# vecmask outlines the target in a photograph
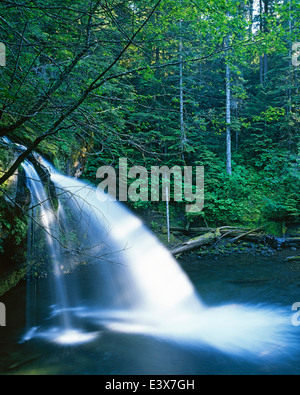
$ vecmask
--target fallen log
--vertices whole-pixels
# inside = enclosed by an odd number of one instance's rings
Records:
[[[264,226],[257,228],[249,231],[245,233],[243,233],[231,240],[230,243],[234,243],[241,239],[242,238],[244,238],[249,235],[252,234],[252,235],[261,230],[264,229]],[[261,235],[258,235],[258,237],[261,237]]]
[[[170,228],[171,230],[186,231],[194,231],[203,232],[214,231],[218,229],[221,233],[224,231],[229,229],[244,230],[250,229],[250,228],[231,226],[225,226],[217,228],[213,227],[195,227],[191,226],[189,227],[171,226]]]
[[[290,256],[292,257],[288,257],[287,256],[286,261],[290,262],[299,261],[300,263],[300,256]]]
[[[218,228],[196,227],[185,228],[177,226],[178,227],[170,227],[172,233],[178,235],[183,234],[183,235],[192,237],[198,235],[203,235],[199,238],[206,236],[206,234],[211,233],[218,231],[222,237],[220,238],[225,239],[232,238],[230,242],[231,244],[242,240],[255,243],[259,243],[263,242],[273,248],[300,247],[300,237],[294,237],[282,238],[274,236],[267,234],[264,230],[265,226],[254,229],[249,228],[245,227],[225,226]]]
[[[196,232],[201,233],[207,233],[207,232],[216,230],[216,228],[198,227],[185,227],[173,226],[169,229],[172,231],[176,231],[184,233]]]
[[[190,240],[181,244],[170,251],[172,255],[176,256],[181,254],[184,253],[189,252],[198,248],[205,245],[208,245],[216,241],[221,235],[221,234],[218,228],[213,232],[209,232],[195,239]]]
[[[221,234],[224,235],[228,233],[233,237],[239,236],[240,235],[246,232],[250,231],[250,228],[240,228],[232,226],[226,226],[219,228],[194,227],[191,227],[188,229],[181,227],[174,226],[170,228],[171,232],[176,232],[176,234],[182,233],[183,234],[188,235],[197,234],[201,234],[199,235],[205,234],[208,232],[214,232],[218,229]]]
[[[264,242],[274,247],[289,244],[287,245],[297,246],[299,242],[299,238],[295,238],[289,239],[284,242],[280,239],[274,236],[270,236],[263,231],[264,226],[254,229],[244,227],[225,226],[218,228],[223,240],[224,238],[232,238],[231,243],[235,243],[242,239],[242,240],[251,242],[256,243]],[[185,228],[179,227],[171,227],[172,233],[178,235],[182,234],[191,236],[191,237],[195,234],[201,235],[208,232],[216,232],[217,228],[191,227],[188,232]]]

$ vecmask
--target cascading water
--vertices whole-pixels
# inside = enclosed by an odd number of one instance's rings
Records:
[[[95,339],[101,327],[114,331],[145,334],[183,343],[202,346],[207,344],[223,351],[236,354],[251,353],[264,355],[276,352],[287,346],[286,338],[289,325],[288,318],[278,310],[272,308],[231,305],[209,308],[204,305],[188,278],[171,255],[146,228],[142,222],[118,202],[109,201],[103,192],[79,180],[63,176],[44,161],[44,165],[50,169],[52,180],[55,184],[60,205],[58,215],[54,214],[40,181],[32,165],[28,163],[23,164],[28,180],[28,186],[35,199],[32,205],[41,204],[40,220],[45,233],[49,252],[54,262],[57,292],[59,296],[54,314],[65,316],[59,327],[45,329],[40,327],[33,333],[29,331],[25,340],[38,336],[64,344],[71,344]],[[65,289],[60,268],[81,262],[93,264],[93,275],[88,285],[93,296],[86,305],[81,298],[75,282],[71,285],[73,290]],[[93,332],[78,328],[79,322],[92,324]],[[68,239],[60,243],[56,242],[61,236],[58,228],[68,235]],[[62,254],[61,243],[65,246]]]
[[[25,161],[22,166],[25,171],[27,187],[28,187],[31,193],[31,205],[29,219],[30,217],[29,238],[28,236],[29,246],[28,251],[31,259],[37,260],[41,254],[47,253],[52,264],[52,269],[54,274],[55,284],[54,289],[56,293],[55,298],[56,302],[65,313],[61,315],[63,328],[69,328],[71,324],[67,308],[68,304],[64,285],[63,284],[63,277],[60,268],[61,260],[62,260],[60,251],[59,238],[58,219],[52,207],[48,196],[44,188],[44,186],[38,174],[31,162]],[[41,240],[34,240],[35,233],[41,233],[41,229],[45,237],[46,245],[46,252]],[[29,277],[32,270],[30,267],[29,272]],[[39,232],[38,228],[41,228]]]

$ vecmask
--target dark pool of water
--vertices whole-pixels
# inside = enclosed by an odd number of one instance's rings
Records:
[[[290,323],[293,340],[289,352],[272,358],[244,358],[230,355],[207,346],[196,347],[140,334],[114,332],[103,329],[95,341],[71,346],[53,344],[41,339],[35,339],[23,344],[19,342],[26,329],[26,284],[21,284],[0,300],[6,305],[7,315],[7,327],[0,327],[0,374],[39,374],[48,375],[71,374],[81,375],[86,374],[113,375],[168,375],[269,374],[273,375],[288,374],[300,374],[300,327],[295,327]],[[300,265],[296,263],[286,263],[285,254],[274,257],[254,257],[244,256],[203,259],[183,260],[181,264],[195,286],[205,304],[209,306],[231,303],[252,304],[250,305],[264,304],[284,309],[288,315],[292,315],[292,305],[296,302],[300,302]],[[46,280],[42,280],[37,284],[39,297],[39,307],[35,312],[37,320],[46,318],[49,313],[48,285]]]

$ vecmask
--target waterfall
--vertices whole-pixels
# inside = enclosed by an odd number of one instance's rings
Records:
[[[109,304],[124,308],[133,308],[143,310],[158,310],[163,314],[170,311],[173,306],[186,306],[196,305],[202,309],[202,303],[195,290],[185,274],[169,253],[146,228],[142,221],[133,215],[122,205],[117,202],[107,201],[106,195],[100,190],[79,180],[66,177],[60,174],[47,164],[51,172],[53,181],[58,191],[62,208],[68,212],[73,221],[72,229],[76,233],[80,232],[80,239],[81,245],[78,249],[87,251],[87,259],[92,260],[99,259],[99,275],[105,276],[108,281],[109,285],[101,303],[109,301]]]
[[[26,184],[31,193],[31,205],[29,209],[28,255],[27,259],[29,267],[28,271],[27,292],[27,327],[31,327],[30,333],[32,329],[36,329],[37,322],[35,317],[36,293],[36,283],[33,262],[39,263],[46,256],[51,262],[55,284],[53,288],[55,291],[54,302],[63,313],[60,317],[61,321],[61,326],[68,330],[71,326],[70,317],[67,309],[68,305],[66,291],[64,285],[64,281],[60,267],[62,260],[59,239],[58,218],[52,207],[49,197],[46,192],[43,184],[34,166],[30,162],[25,161],[22,166],[25,171],[26,177]],[[37,237],[38,235],[45,237]]]
[[[27,178],[27,184],[33,197],[32,207],[39,205],[39,214],[33,214],[34,221],[40,224],[40,232],[44,233],[47,250],[42,251],[50,256],[55,276],[55,298],[53,315],[61,318],[60,323],[48,328],[34,324],[35,330],[26,332],[25,341],[35,337],[39,337],[62,344],[75,344],[96,339],[101,329],[131,333],[140,333],[182,343],[202,346],[207,345],[232,354],[252,353],[259,355],[277,352],[286,346],[286,335],[289,325],[288,318],[280,311],[271,307],[235,305],[206,307],[187,276],[172,256],[140,220],[118,202],[109,201],[102,191],[82,181],[64,176],[57,171],[47,162],[42,161],[51,173],[51,178],[54,183],[59,201],[59,210],[54,212],[39,178],[33,166],[28,161],[23,164]],[[80,292],[75,280],[71,288],[66,288],[63,272],[87,262],[93,270],[87,286],[92,297],[92,301],[81,300]],[[93,330],[87,329],[87,323],[92,324]]]

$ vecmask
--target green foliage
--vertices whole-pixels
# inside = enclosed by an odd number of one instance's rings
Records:
[[[119,54],[130,41],[130,37],[145,21],[156,2],[151,0],[119,1],[108,0],[105,5],[89,0],[66,0],[62,6],[61,0],[33,2],[29,0],[21,5],[13,0],[9,7],[3,7],[1,16],[6,23],[0,34],[0,41],[7,43],[9,61],[7,67],[0,70],[3,83],[0,90],[0,129],[13,126],[25,117],[26,121],[9,133],[9,137],[28,146],[38,137],[50,130],[63,115],[67,113],[94,81],[104,81],[84,99],[56,128],[56,133],[43,140],[38,147],[39,152],[52,161],[58,169],[72,176],[78,167],[84,170],[82,177],[97,185],[96,173],[99,166],[108,165],[118,168],[119,157],[126,157],[130,165],[150,166],[205,166],[205,210],[198,215],[188,215],[188,219],[196,222],[212,224],[244,224],[268,221],[297,221],[299,217],[299,72],[291,66],[290,45],[300,36],[297,21],[299,6],[298,1],[266,2],[268,9],[257,15],[249,8],[252,2],[236,0],[207,1],[201,0],[187,1],[164,0],[120,58]],[[226,63],[231,67],[231,132],[233,163],[233,173],[230,178],[226,172]],[[146,210],[155,204],[139,201],[131,204],[134,210]],[[10,158],[0,150],[0,170],[10,163]],[[49,97],[36,109],[36,105],[50,91]],[[23,226],[16,224],[21,236]],[[181,122],[181,105],[183,109],[183,126]],[[180,90],[180,70],[183,82]],[[184,204],[178,206],[184,212]]]
[[[13,227],[9,226],[11,224],[6,223],[6,227],[10,232],[10,234],[13,238],[16,246],[20,246],[23,241],[26,240],[27,234],[27,222],[22,219],[18,218],[15,218],[13,225]]]
[[[4,253],[8,254],[12,257],[18,253],[18,248],[20,247],[22,251],[26,245],[27,235],[27,220],[16,208],[11,205],[4,199],[3,194],[0,193],[0,255]]]

